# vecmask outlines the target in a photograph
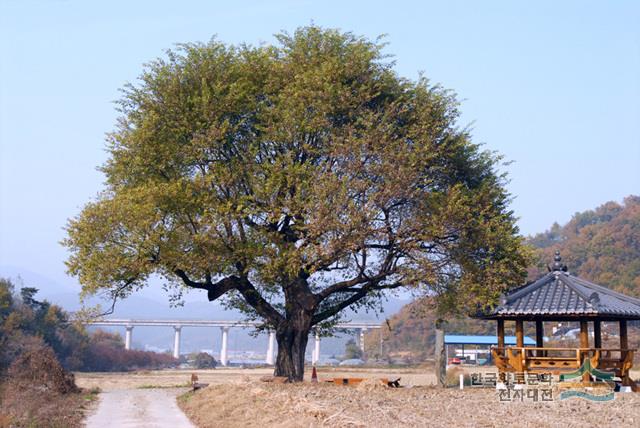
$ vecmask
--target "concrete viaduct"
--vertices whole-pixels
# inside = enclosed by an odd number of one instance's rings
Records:
[[[86,321],[82,324],[93,326],[120,326],[125,327],[125,346],[127,350],[131,349],[133,327],[141,326],[165,326],[174,328],[173,356],[179,359],[180,351],[181,331],[183,327],[219,327],[222,332],[222,339],[220,355],[220,363],[224,366],[228,366],[228,333],[231,328],[254,328],[262,323],[255,321],[232,321],[200,320],[173,320],[151,319],[144,320],[138,319],[102,319],[104,320]],[[335,329],[341,329],[356,330],[358,333],[357,338],[361,349],[364,353],[364,334],[369,329],[381,329],[380,324],[372,322],[347,322],[336,324]],[[275,332],[269,331],[268,347],[265,360],[266,364],[274,365],[275,359]],[[312,363],[315,364],[320,358],[320,336],[316,332],[314,347],[312,354]]]

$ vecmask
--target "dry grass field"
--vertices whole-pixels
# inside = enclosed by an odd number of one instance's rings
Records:
[[[209,383],[210,387],[179,397],[179,405],[197,427],[308,427],[337,426],[341,427],[436,426],[470,426],[493,427],[515,425],[523,427],[590,426],[640,426],[640,394],[629,393],[617,394],[615,400],[610,402],[593,402],[575,398],[569,400],[546,402],[527,400],[520,402],[501,402],[495,390],[466,388],[462,391],[456,388],[444,389],[434,386],[435,380],[431,369],[340,369],[319,370],[320,384],[277,384],[260,382],[260,378],[271,373],[271,369],[227,369],[184,371],[176,370],[144,372],[125,374],[77,374],[77,385],[87,388],[98,386],[104,390],[177,386],[186,384],[193,372],[197,373],[201,382]],[[372,378],[383,377],[393,378],[401,377],[402,389],[382,387],[373,379],[356,386],[338,386],[321,381],[325,379],[345,376]]]
[[[188,384],[192,373],[197,374],[200,382],[212,385],[225,385],[252,380],[259,381],[260,378],[273,374],[273,368],[242,369],[238,368],[218,368],[220,369],[196,370],[164,370],[142,371],[122,373],[88,373],[80,372],[76,373],[76,383],[79,387],[89,389],[97,387],[104,391],[124,389],[164,387],[180,387]],[[339,377],[343,376],[362,377],[388,377],[393,378],[402,377],[401,385],[430,385],[435,383],[435,377],[432,373],[433,369],[415,369],[351,368],[347,369],[337,368],[323,368],[319,370],[320,377]],[[307,380],[310,380],[311,373],[307,373]]]

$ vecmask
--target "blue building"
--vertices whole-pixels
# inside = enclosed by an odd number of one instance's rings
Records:
[[[490,347],[498,345],[498,338],[494,335],[445,335],[444,341],[445,347],[445,352],[447,364],[449,364],[449,346],[453,346],[452,358],[457,357],[467,362],[476,363],[482,363],[490,360]],[[516,345],[516,336],[505,336],[505,345]],[[535,346],[536,342],[529,337],[524,336],[524,346]]]

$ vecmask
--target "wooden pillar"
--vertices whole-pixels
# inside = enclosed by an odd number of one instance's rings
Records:
[[[544,333],[544,328],[543,323],[540,319],[535,321],[536,343],[536,347],[541,349],[544,345],[543,341]],[[536,353],[537,356],[542,357],[544,356],[544,351],[540,350],[539,349]]]
[[[589,348],[588,333],[588,321],[580,321],[580,348]],[[581,364],[588,358],[588,351],[581,351]],[[583,375],[583,382],[590,382],[590,375],[587,371]]]
[[[625,320],[621,320],[620,319],[619,324],[620,347],[620,348],[624,350],[628,349],[628,342],[627,321]],[[627,355],[626,351],[622,351],[620,356],[623,361],[625,359]]]
[[[620,320],[619,323],[620,346],[621,349],[628,349],[628,345],[627,326],[627,321],[625,320]]]
[[[505,345],[505,340],[504,319],[497,319],[497,345],[499,349],[497,354],[500,356],[506,356]],[[500,371],[499,376],[500,382],[504,383],[506,376],[504,372]]]
[[[583,348],[587,348],[589,347],[588,336],[588,325],[587,321],[580,321],[580,347]]]
[[[628,343],[627,320],[619,320],[620,348],[626,351],[621,351],[621,358],[624,362],[627,356]],[[628,370],[625,370],[625,373],[621,373],[622,384],[626,386],[630,386],[635,393],[639,391],[636,383],[630,378]]]
[[[497,322],[497,347],[502,349],[498,352],[502,354],[504,353],[505,342],[504,333],[505,332],[504,327],[504,320],[502,319],[498,319]]]
[[[601,333],[601,321],[599,320],[595,320],[594,323],[594,346],[597,350],[602,348]]]
[[[523,320],[516,320],[516,345],[519,349],[520,348],[524,347],[524,331]]]
[[[524,324],[523,320],[516,320],[516,348],[524,348]],[[523,350],[518,350],[517,354],[520,362],[517,367],[519,367],[518,372],[522,372],[523,377],[524,376],[523,372],[526,371],[525,362],[525,354]],[[518,383],[521,383],[523,378],[518,380]]]

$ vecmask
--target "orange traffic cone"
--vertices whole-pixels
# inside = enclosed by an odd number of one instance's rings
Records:
[[[313,365],[311,380],[312,383],[318,383],[318,379],[316,367],[314,366]]]

